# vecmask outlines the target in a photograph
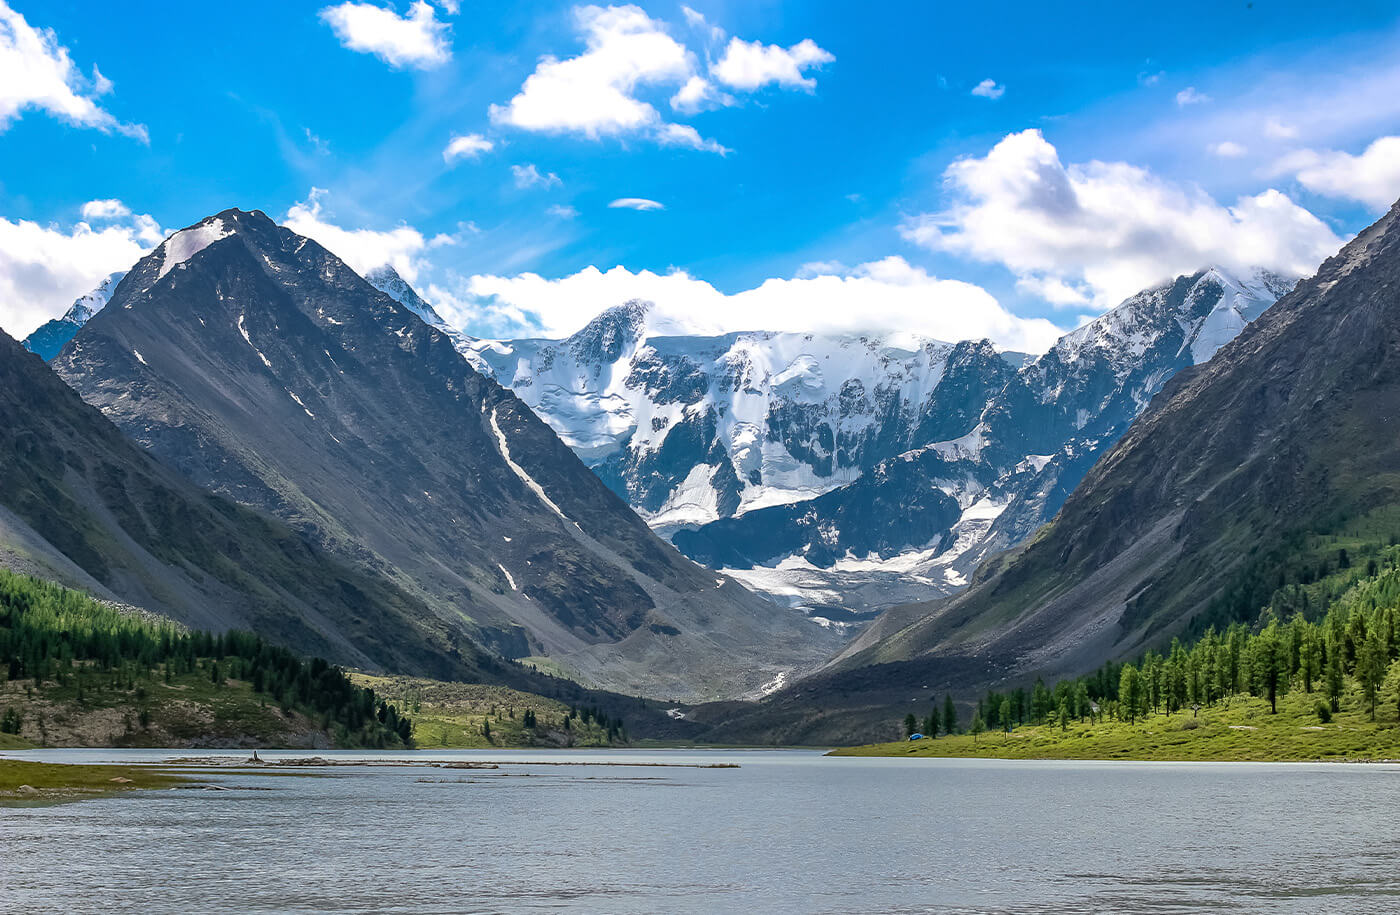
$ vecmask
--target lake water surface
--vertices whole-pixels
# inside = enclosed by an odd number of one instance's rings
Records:
[[[487,760],[504,763],[496,771],[412,767],[332,768],[292,777],[210,770],[199,777],[238,790],[149,792],[53,806],[0,808],[0,912],[477,912],[574,910],[592,912],[1375,912],[1400,911],[1400,767],[1379,765],[1090,763],[824,758],[812,751],[720,751],[423,751],[417,754],[321,753],[355,759]],[[66,762],[163,760],[189,751],[49,750],[3,755]],[[509,765],[540,761],[593,762],[738,763],[739,769]],[[309,754],[264,752],[264,758]]]

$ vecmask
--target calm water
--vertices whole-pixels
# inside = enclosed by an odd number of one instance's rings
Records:
[[[211,772],[210,779],[239,791],[166,791],[46,807],[0,808],[0,910],[7,912],[474,912],[574,910],[592,912],[1379,912],[1400,910],[1400,766],[1090,763],[828,759],[808,752],[423,752],[426,759],[738,762],[741,769],[504,766],[488,771],[387,767],[322,770],[324,777],[279,777]],[[6,754],[57,761],[165,760],[176,752],[95,750]]]

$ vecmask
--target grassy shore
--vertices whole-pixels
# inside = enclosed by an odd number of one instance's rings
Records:
[[[188,780],[145,767],[114,765],[71,765],[0,759],[0,800],[55,800],[89,798],[130,790],[168,788]]]
[[[1323,723],[1313,711],[1320,694],[1297,691],[1280,698],[1276,715],[1264,699],[1238,697],[1227,703],[1202,709],[1194,719],[1191,711],[1154,715],[1134,723],[1107,720],[1092,723],[1073,721],[1064,730],[1058,725],[1019,727],[1011,732],[990,732],[974,737],[967,734],[837,749],[830,756],[953,757],[1024,759],[1079,759],[1189,761],[1329,761],[1400,760],[1400,728],[1395,707],[1378,708],[1375,722],[1357,692],[1350,693],[1330,722]]]
[[[594,722],[585,722],[579,717],[572,717],[566,729],[564,719],[572,714],[571,708],[560,701],[502,686],[456,683],[401,676],[382,676],[353,672],[348,675],[356,685],[374,689],[376,694],[395,704],[414,721],[413,739],[418,749],[468,749],[544,747],[608,747],[607,733]],[[534,728],[525,725],[525,713],[529,710],[537,723]]]

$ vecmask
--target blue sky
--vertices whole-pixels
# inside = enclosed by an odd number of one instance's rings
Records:
[[[171,231],[228,206],[260,209],[321,240],[359,268],[390,261],[452,320],[474,334],[567,333],[600,307],[636,294],[656,298],[680,329],[911,330],[937,336],[989,336],[1006,346],[1031,350],[1146,284],[1210,262],[1306,271],[1400,195],[1400,86],[1400,13],[1393,3],[1083,3],[1066,12],[1044,4],[667,2],[611,7],[542,3],[143,4],[139,16],[120,3],[0,0],[0,94],[0,327],[22,334]]]

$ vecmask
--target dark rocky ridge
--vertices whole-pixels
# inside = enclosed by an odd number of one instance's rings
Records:
[[[285,519],[325,547],[392,581],[433,609],[441,622],[508,655],[547,654],[594,684],[629,692],[691,697],[742,694],[787,669],[815,664],[833,644],[819,628],[694,565],[656,538],[513,394],[472,370],[443,333],[357,275],[330,252],[257,213],[229,210],[173,236],[126,275],[108,307],[92,319],[53,363],[64,379],[137,441],[202,485]]]
[[[282,644],[346,664],[375,669],[416,671],[425,676],[488,680],[499,664],[437,619],[414,598],[323,553],[284,524],[201,490],[130,443],[108,419],[83,401],[35,355],[0,332],[0,563],[17,571],[57,580],[104,598],[156,611],[193,627],[253,629]]]

